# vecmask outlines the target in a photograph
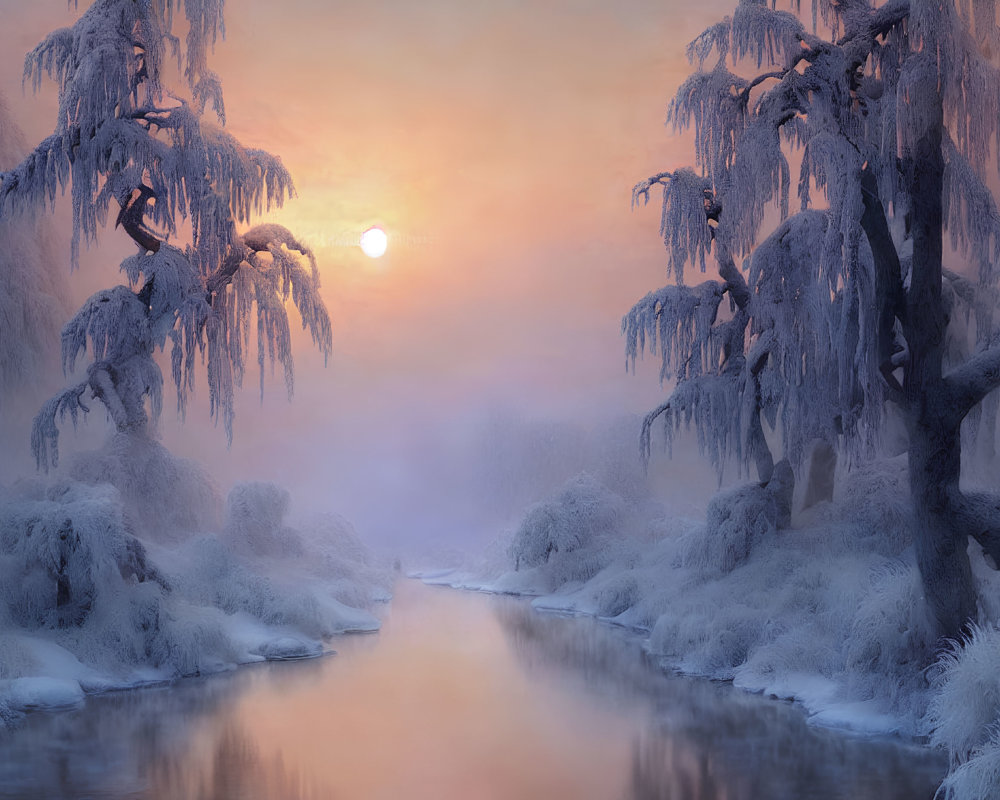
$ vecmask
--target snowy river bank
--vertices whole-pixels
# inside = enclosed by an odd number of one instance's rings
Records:
[[[0,798],[320,798],[674,798],[742,800],[796,798],[929,799],[947,768],[942,754],[892,740],[852,737],[808,725],[797,707],[738,692],[727,684],[667,676],[648,666],[635,638],[589,619],[540,615],[522,600],[458,592],[402,581],[379,634],[338,638],[336,656],[292,663],[252,665],[224,675],[184,680],[164,687],[91,696],[77,710],[29,715],[15,730],[0,733]]]

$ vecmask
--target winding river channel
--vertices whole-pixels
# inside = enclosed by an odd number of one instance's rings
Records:
[[[303,800],[307,798],[477,800],[670,798],[674,800],[784,800],[840,798],[855,800],[929,800],[947,767],[942,755],[901,742],[852,737],[810,726],[795,706],[741,693],[728,685],[665,675],[649,666],[633,636],[590,620],[539,615],[523,600],[462,593],[401,580],[380,634],[343,637],[334,643],[339,654],[309,661],[253,665],[228,674],[179,681],[173,685],[91,696],[80,709],[31,715],[13,732],[0,733],[0,799]]]

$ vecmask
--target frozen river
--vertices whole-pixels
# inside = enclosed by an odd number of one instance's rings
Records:
[[[404,580],[378,635],[346,637],[335,642],[337,656],[302,662],[250,666],[226,675],[181,681],[176,685],[91,697],[81,709],[30,716],[14,733],[0,733],[0,798],[154,798],[158,800],[278,800],[303,798],[479,800],[668,798],[672,800],[929,799],[947,766],[940,754],[893,742],[848,737],[808,726],[793,706],[739,693],[727,685],[666,676],[647,666],[636,643],[622,633],[587,619],[552,618],[533,613],[524,601],[435,589]]]

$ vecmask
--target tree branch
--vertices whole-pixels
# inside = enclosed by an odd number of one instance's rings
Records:
[[[156,196],[152,189],[142,183],[138,188],[139,195],[135,197],[135,189],[122,205],[120,200],[121,209],[116,219],[115,227],[121,227],[144,251],[157,252],[162,243],[150,230],[144,223],[146,208],[148,201]]]
[[[746,310],[751,298],[751,294],[746,281],[742,273],[736,266],[732,257],[728,251],[723,252],[721,247],[716,243],[718,268],[719,274],[726,282],[728,291],[739,309]]]
[[[649,203],[649,193],[653,186],[658,185],[666,185],[669,180],[673,178],[673,172],[661,172],[636,184],[633,188],[632,199],[632,206],[635,207],[640,196],[643,198],[644,203]]]
[[[110,367],[107,362],[97,362],[88,369],[88,381],[94,397],[100,400],[107,409],[118,430],[127,430],[129,426],[129,416],[116,388],[110,372]]]
[[[990,392],[1000,386],[1000,344],[996,344],[972,357],[944,377],[946,396],[951,402],[952,409],[961,419]]]
[[[648,469],[648,465],[651,452],[651,427],[656,419],[671,409],[671,401],[668,400],[646,415],[642,423],[640,434],[640,450],[644,469]]]
[[[990,566],[994,569],[1000,569],[1000,495],[983,492],[964,493],[959,501],[955,503],[959,528],[963,529],[981,545]]]
[[[895,319],[903,319],[905,315],[904,295],[899,258],[879,195],[876,176],[870,165],[866,163],[861,174],[861,188],[864,207],[861,223],[872,252],[875,265],[875,298],[878,316],[877,339],[879,370],[884,380],[891,399],[899,404],[903,398],[903,388],[893,373],[895,366],[893,362],[894,326]]]
[[[206,284],[207,301],[212,305],[214,297],[228,285],[239,268],[244,262],[247,255],[247,249],[241,245],[234,245],[229,251],[221,266],[207,279]]]

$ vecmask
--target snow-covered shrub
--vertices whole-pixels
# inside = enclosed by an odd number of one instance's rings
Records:
[[[302,563],[309,573],[322,581],[332,597],[344,604],[358,608],[369,608],[374,601],[389,599],[393,580],[392,570],[377,560],[365,545],[350,522],[337,514],[325,513],[297,522],[295,529],[287,529],[296,534],[302,546]]]
[[[918,570],[912,562],[895,560],[879,564],[871,571],[870,586],[858,604],[846,650],[846,664],[857,683],[863,683],[872,673],[898,680],[905,675],[911,684],[923,684],[922,670],[929,663],[936,637],[925,604]],[[919,688],[910,684],[909,689]]]
[[[911,544],[915,522],[909,487],[906,454],[895,458],[872,461],[859,465],[844,475],[838,483],[833,508],[829,512],[833,517],[849,526],[845,532],[856,541],[856,547],[890,556],[896,556]]]
[[[717,494],[708,504],[706,529],[703,537],[693,540],[687,559],[692,565],[719,569],[725,572],[730,572],[748,559],[759,543],[774,536],[778,529],[787,527],[789,520],[791,470],[786,461],[775,467],[775,475],[767,485],[749,484]]]
[[[221,502],[218,490],[206,470],[196,462],[174,456],[159,442],[147,436],[135,434],[113,433],[99,450],[79,454],[73,458],[69,471],[76,480],[93,484],[110,484],[120,491],[129,515],[145,534],[158,538],[174,539],[194,532],[214,529],[218,523]]]
[[[392,579],[388,571],[373,564],[371,555],[349,522],[336,514],[320,514],[294,526],[285,524],[291,499],[286,490],[272,483],[258,482],[244,482],[236,485],[228,494],[226,522],[223,531],[223,540],[235,553],[248,557],[251,565],[257,560],[266,559],[272,566],[279,565],[281,570],[295,569],[324,582],[324,592],[340,602],[356,608],[369,608],[376,599],[387,599]]]
[[[228,494],[226,506],[225,537],[235,549],[258,555],[301,555],[302,546],[295,532],[282,527],[290,506],[291,498],[287,490],[275,484],[266,482],[243,482],[234,486]]]
[[[666,662],[686,673],[698,674],[722,680],[731,680],[737,667],[744,663],[763,634],[763,622],[755,610],[736,606],[719,609],[722,613],[717,615],[714,608],[700,597],[687,604],[678,596],[678,612],[661,615],[651,633],[648,647],[653,654],[667,656]]]
[[[596,599],[596,613],[603,617],[616,617],[625,612],[635,604],[641,595],[640,584],[636,577],[630,573],[617,573],[599,588]]]
[[[931,672],[935,693],[928,711],[928,720],[932,730],[931,743],[948,748],[952,769],[936,795],[946,800],[978,800],[1000,794],[1000,633],[995,629],[973,625],[968,635],[960,642],[953,642],[939,658]]]
[[[266,625],[291,628],[315,638],[330,636],[349,629],[378,627],[373,618],[362,610],[371,607],[376,600],[388,598],[388,575],[373,568],[351,567],[350,557],[340,560],[342,574],[351,574],[338,580],[329,580],[323,566],[334,562],[333,549],[328,549],[325,555],[311,549],[293,552],[283,558],[271,556],[266,558],[232,547],[232,538],[206,534],[191,539],[175,550],[171,557],[170,580],[176,584],[180,593],[194,604],[216,608],[228,615],[245,615]],[[295,529],[283,527],[299,542],[301,538]]]
[[[964,762],[954,767],[941,784],[935,796],[935,800],[981,800],[985,798],[993,798],[1000,794],[1000,728],[994,726],[991,730],[989,739]]]
[[[10,502],[0,507],[0,554],[4,555],[4,580],[0,581],[0,604],[14,623],[25,628],[74,626],[83,623],[100,595],[119,595],[126,584],[151,580],[162,582],[162,578],[148,562],[144,548],[129,530],[118,490],[106,485],[93,487],[74,482],[54,484],[45,499]]]
[[[24,675],[32,674],[38,667],[37,661],[31,652],[19,641],[8,638],[0,650],[0,681],[14,679]],[[0,566],[0,574],[6,574],[2,566]]]
[[[624,505],[620,497],[609,491],[587,474],[583,473],[569,481],[553,498],[530,506],[518,527],[509,551],[516,570],[546,567],[553,589],[570,581],[584,581],[594,576],[608,561],[605,550],[623,522]]]
[[[972,626],[971,633],[960,642],[954,642],[939,658],[931,675],[936,692],[928,712],[928,719],[933,730],[932,743],[947,748],[954,762],[964,762],[989,742],[1000,719],[1000,632],[994,629]]]

